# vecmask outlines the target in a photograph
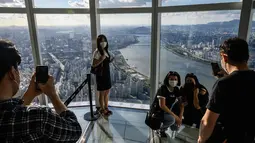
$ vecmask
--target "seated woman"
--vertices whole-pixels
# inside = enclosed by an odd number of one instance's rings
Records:
[[[183,123],[187,125],[191,126],[194,124],[196,124],[196,128],[199,128],[200,124],[200,120],[201,120],[206,110],[206,105],[208,101],[208,92],[206,88],[202,85],[199,82],[197,76],[192,73],[190,73],[186,75],[185,79],[185,83],[180,89],[180,93],[184,102],[185,102],[184,114],[184,118]]]
[[[180,110],[179,114],[175,114],[171,109],[174,105],[176,102],[178,96],[179,98],[179,89],[180,88],[176,87],[181,85],[181,81],[180,76],[177,72],[170,71],[166,76],[164,80],[164,84],[158,89],[156,96],[153,103],[152,104],[151,111],[154,113],[158,113],[160,118],[161,117],[162,117],[161,120],[163,124],[159,130],[155,132],[161,137],[167,137],[166,133],[165,132],[170,126],[175,127],[174,123],[178,125],[176,126],[180,126],[182,121],[182,117],[184,108],[184,106],[180,106],[181,109]]]

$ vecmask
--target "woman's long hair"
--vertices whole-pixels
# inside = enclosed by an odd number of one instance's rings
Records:
[[[177,72],[173,71],[169,71],[164,80],[164,85],[169,86],[169,77],[172,76],[177,76],[178,80],[177,86],[180,86],[181,84],[181,80],[180,76]]]
[[[102,34],[98,36],[97,39],[97,48],[100,54],[103,55],[104,55],[104,49],[105,49],[106,52],[109,56],[110,58],[110,55],[108,51],[108,41],[105,35]],[[106,47],[103,49],[100,44],[102,41],[102,39],[105,39],[105,43],[106,41],[107,43]]]

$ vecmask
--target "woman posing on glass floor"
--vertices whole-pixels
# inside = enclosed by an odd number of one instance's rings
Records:
[[[185,100],[184,118],[183,123],[187,125],[191,126],[194,124],[196,124],[196,128],[199,128],[200,124],[200,122],[206,110],[206,106],[208,101],[209,95],[207,89],[201,84],[200,83],[197,77],[197,76],[192,73],[190,73],[186,75],[185,79],[185,83],[180,89],[180,93],[183,99],[184,102]]]
[[[172,130],[176,131],[181,124],[182,122],[182,114],[183,116],[184,107],[181,103],[181,102],[178,98],[180,94],[179,93],[179,89],[180,88],[176,87],[181,85],[181,81],[180,76],[177,72],[171,71],[165,76],[164,83],[158,90],[157,93],[151,108],[152,112],[160,115],[156,115],[160,117],[163,124],[160,129],[155,132],[161,137],[167,137],[165,131],[169,128],[167,127],[171,127],[171,131]],[[172,107],[178,107],[177,111],[172,109],[175,109]]]
[[[109,115],[113,112],[108,109],[108,96],[110,89],[112,85],[111,84],[110,69],[110,65],[109,65],[112,60],[108,51],[108,42],[106,36],[102,35],[99,35],[97,38],[97,48],[94,52],[93,55],[93,63],[92,68],[93,68],[97,70],[96,74],[96,78],[97,90],[99,92],[99,96],[100,110],[99,108],[100,113],[104,115]]]

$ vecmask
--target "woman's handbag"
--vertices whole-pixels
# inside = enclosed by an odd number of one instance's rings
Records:
[[[148,111],[146,116],[145,123],[145,124],[151,128],[152,130],[156,130],[160,129],[162,120],[162,116],[159,116],[161,115],[157,112],[153,113],[150,111]]]
[[[96,67],[91,67],[91,73],[97,75],[98,76],[102,76],[103,70],[103,63],[102,63]]]

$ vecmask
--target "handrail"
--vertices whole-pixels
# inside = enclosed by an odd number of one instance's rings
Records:
[[[88,82],[88,78],[84,80],[81,85],[77,88],[73,94],[69,97],[68,98],[64,103],[67,107],[70,103],[76,96],[81,90]]]

